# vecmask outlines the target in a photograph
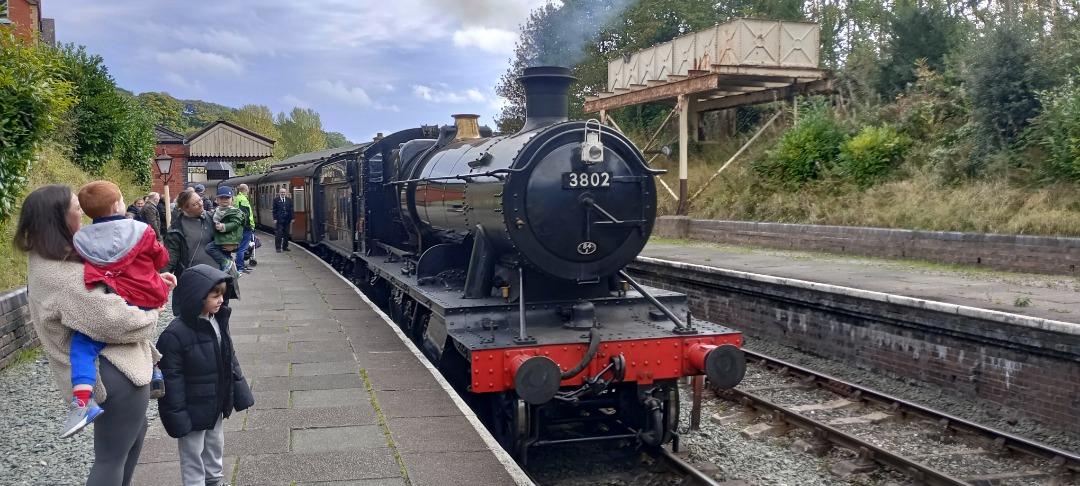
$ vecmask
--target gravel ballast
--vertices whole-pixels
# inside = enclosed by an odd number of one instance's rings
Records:
[[[93,424],[69,439],[59,439],[58,432],[68,413],[68,402],[61,401],[52,372],[44,355],[39,349],[33,351],[33,358],[12,365],[0,371],[0,431],[0,451],[4,452],[0,460],[0,485],[84,485],[93,460]],[[165,310],[159,319],[156,335],[173,319],[172,311]],[[157,400],[151,400],[147,413],[148,420],[157,420]],[[166,309],[172,309],[167,303]]]

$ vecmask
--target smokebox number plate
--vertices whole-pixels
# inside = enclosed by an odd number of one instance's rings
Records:
[[[607,172],[563,172],[563,188],[568,189],[588,189],[610,187],[612,178],[611,173]]]

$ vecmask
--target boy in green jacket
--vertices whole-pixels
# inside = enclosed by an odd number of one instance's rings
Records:
[[[233,207],[233,192],[230,186],[222,185],[218,187],[216,200],[217,206],[211,211],[215,230],[214,239],[206,245],[206,251],[219,265],[221,269],[234,277],[238,277],[233,259],[225,252],[231,252],[236,250],[242,241],[244,222],[244,214],[240,209]]]

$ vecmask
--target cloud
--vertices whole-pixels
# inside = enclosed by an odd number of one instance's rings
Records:
[[[372,100],[364,89],[359,87],[348,87],[342,81],[333,82],[326,80],[321,80],[316,82],[311,82],[307,84],[308,89],[314,92],[318,93],[335,100],[359,106],[365,106],[370,105]]]
[[[413,95],[424,100],[436,103],[453,103],[478,102],[484,102],[488,99],[484,94],[475,88],[471,88],[459,93],[448,90],[443,90],[421,85],[412,85]]]
[[[296,107],[304,109],[312,107],[309,103],[291,94],[287,94],[282,97],[282,102],[291,110],[292,107]]]
[[[219,54],[191,48],[186,48],[173,52],[156,52],[153,57],[161,64],[169,68],[201,73],[212,72],[237,75],[244,73],[244,66],[238,60]]]
[[[462,48],[475,47],[487,52],[493,53],[510,54],[514,52],[515,44],[518,38],[518,33],[496,28],[476,27],[470,27],[454,32],[453,37],[454,45]]]
[[[205,92],[205,88],[199,81],[190,81],[175,72],[168,72],[165,76],[165,81],[190,93],[201,93]]]
[[[528,18],[530,11],[549,3],[561,5],[560,1],[540,0],[456,0],[452,1],[430,0],[429,7],[445,11],[463,24],[469,26],[494,27],[500,29],[514,29]]]

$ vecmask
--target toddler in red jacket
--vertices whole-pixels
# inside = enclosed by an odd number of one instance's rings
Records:
[[[85,214],[93,219],[93,224],[82,228],[73,237],[74,248],[85,262],[85,283],[89,290],[101,282],[131,305],[146,309],[161,308],[167,302],[170,286],[158,274],[158,270],[164,268],[170,259],[167,251],[158,240],[153,229],[143,222],[125,218],[125,205],[118,186],[110,181],[94,181],[83,186],[78,193],[79,203]],[[60,438],[66,438],[81,430],[103,411],[92,398],[92,390],[97,379],[95,361],[105,344],[75,331],[70,346],[73,392],[72,410],[60,433]]]

